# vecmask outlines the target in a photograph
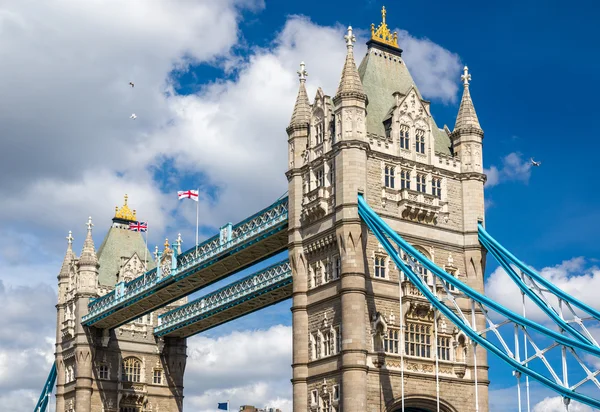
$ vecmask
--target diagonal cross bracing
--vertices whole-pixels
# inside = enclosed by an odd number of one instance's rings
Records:
[[[289,259],[285,259],[280,262],[211,293],[201,297],[185,305],[159,316],[159,326],[153,329],[156,336],[183,337],[188,337],[255,311],[292,297],[292,274]]]
[[[600,371],[583,362],[584,357],[597,362],[600,357],[600,348],[592,343],[581,340],[579,336],[570,337],[560,332],[555,331],[513,312],[471,288],[438,267],[409,244],[386,224],[367,204],[359,194],[359,215],[386,250],[390,257],[402,272],[429,301],[431,305],[452,322],[469,337],[474,348],[478,345],[497,356],[516,371],[516,376],[523,374],[536,380],[566,398],[575,400],[596,408],[600,408],[600,383],[596,377]],[[404,252],[408,259],[412,258],[433,274],[434,292],[439,281],[444,300],[448,300],[448,306],[441,301],[442,297],[432,291],[427,283],[408,266],[400,256],[400,252]],[[575,385],[569,385],[568,364],[579,365],[586,376]],[[526,337],[525,343],[534,349],[534,355],[525,359],[521,358],[519,344],[521,337]],[[488,328],[482,328],[476,324],[476,314],[485,318]],[[491,332],[500,343],[498,346],[486,337],[485,332]],[[515,339],[513,344],[503,338],[514,334]],[[498,332],[501,327],[508,328],[508,335]],[[589,389],[595,387],[593,396],[588,396]],[[388,237],[396,244],[399,249],[395,249]],[[581,386],[586,383],[588,387],[580,391]],[[495,322],[494,318],[503,318],[503,321]],[[562,361],[557,366],[556,357]],[[555,369],[562,369],[562,373],[557,373]],[[566,359],[566,355],[572,355],[568,360]],[[459,297],[462,303],[458,304]],[[465,302],[469,303],[466,309]]]
[[[82,323],[87,326],[95,326],[99,328],[113,328],[121,325],[188,295],[233,273],[287,249],[288,242],[287,225],[287,196],[254,215],[231,227],[231,236],[229,240],[218,235],[212,238],[178,256],[175,269],[161,272],[154,269],[125,284],[117,284],[114,290],[104,296],[90,302],[88,314],[82,318]]]

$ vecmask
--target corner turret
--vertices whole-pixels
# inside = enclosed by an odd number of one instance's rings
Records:
[[[97,285],[98,281],[98,274],[99,264],[92,236],[92,230],[93,224],[90,216],[87,223],[87,233],[81,254],[77,264],[78,270],[76,285],[76,294],[90,297],[94,297],[98,295]]]

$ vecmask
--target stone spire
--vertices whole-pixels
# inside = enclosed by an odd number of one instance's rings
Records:
[[[344,38],[347,46],[347,54],[342,73],[341,79],[336,96],[344,94],[357,94],[363,96],[365,95],[362,83],[360,79],[356,64],[355,63],[353,53],[353,44],[356,40],[356,39],[352,32],[352,28],[350,25]]]
[[[63,261],[59,274],[58,278],[69,277],[69,269],[72,262],[76,259],[76,255],[74,253],[72,249],[72,243],[74,239],[70,230],[67,237],[68,245],[64,260]]]
[[[87,233],[86,237],[84,241],[83,248],[79,260],[79,265],[80,267],[85,265],[98,267],[98,261],[92,236],[92,229],[93,225],[91,216],[87,223]]]
[[[471,76],[468,71],[468,67],[466,65],[463,70],[464,72],[460,79],[463,81],[464,90],[458,113],[454,130],[481,129],[469,91],[469,83],[471,79]]]
[[[305,63],[301,61],[300,65],[300,69],[298,72],[300,84],[296,101],[290,123],[290,126],[295,125],[304,125],[310,122],[310,105],[308,97],[305,86],[306,78],[308,74],[305,68]]]

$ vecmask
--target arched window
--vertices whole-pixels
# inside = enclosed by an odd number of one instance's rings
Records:
[[[141,361],[136,358],[131,357],[124,360],[122,367],[122,381],[127,382],[141,382]]]

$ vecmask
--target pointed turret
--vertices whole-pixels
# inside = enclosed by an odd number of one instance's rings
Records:
[[[290,126],[304,125],[310,122],[310,105],[308,97],[305,86],[306,78],[308,74],[305,68],[305,63],[301,61],[300,66],[300,70],[298,71],[299,79],[300,83],[298,93],[293,112],[290,123]]]
[[[478,120],[470,94],[469,87],[469,81],[471,80],[471,76],[468,72],[468,67],[465,65],[463,75],[461,75],[461,79],[463,82],[464,90],[458,113],[454,130],[462,130],[475,129],[482,130]]]
[[[88,296],[88,297],[97,295],[98,291],[97,289],[99,264],[92,236],[92,228],[93,226],[91,217],[90,216],[87,225],[88,229],[80,257],[77,264],[78,268],[76,287],[76,293],[83,296]]]
[[[76,260],[76,256],[72,249],[72,243],[74,239],[72,236],[72,231],[69,231],[67,237],[68,245],[66,253],[59,273],[58,278],[69,278],[69,270],[72,263]]]
[[[98,267],[98,261],[92,236],[92,227],[94,226],[92,222],[91,216],[90,215],[87,225],[88,228],[86,237],[84,241],[83,247],[80,258],[78,264],[79,267],[86,266],[91,266]]]
[[[349,25],[347,35],[343,36],[346,41],[347,54],[341,77],[340,83],[335,97],[345,94],[353,94],[362,96],[366,96],[363,87],[354,59],[353,50],[353,43],[357,40],[353,34],[351,25],[350,27]]]

